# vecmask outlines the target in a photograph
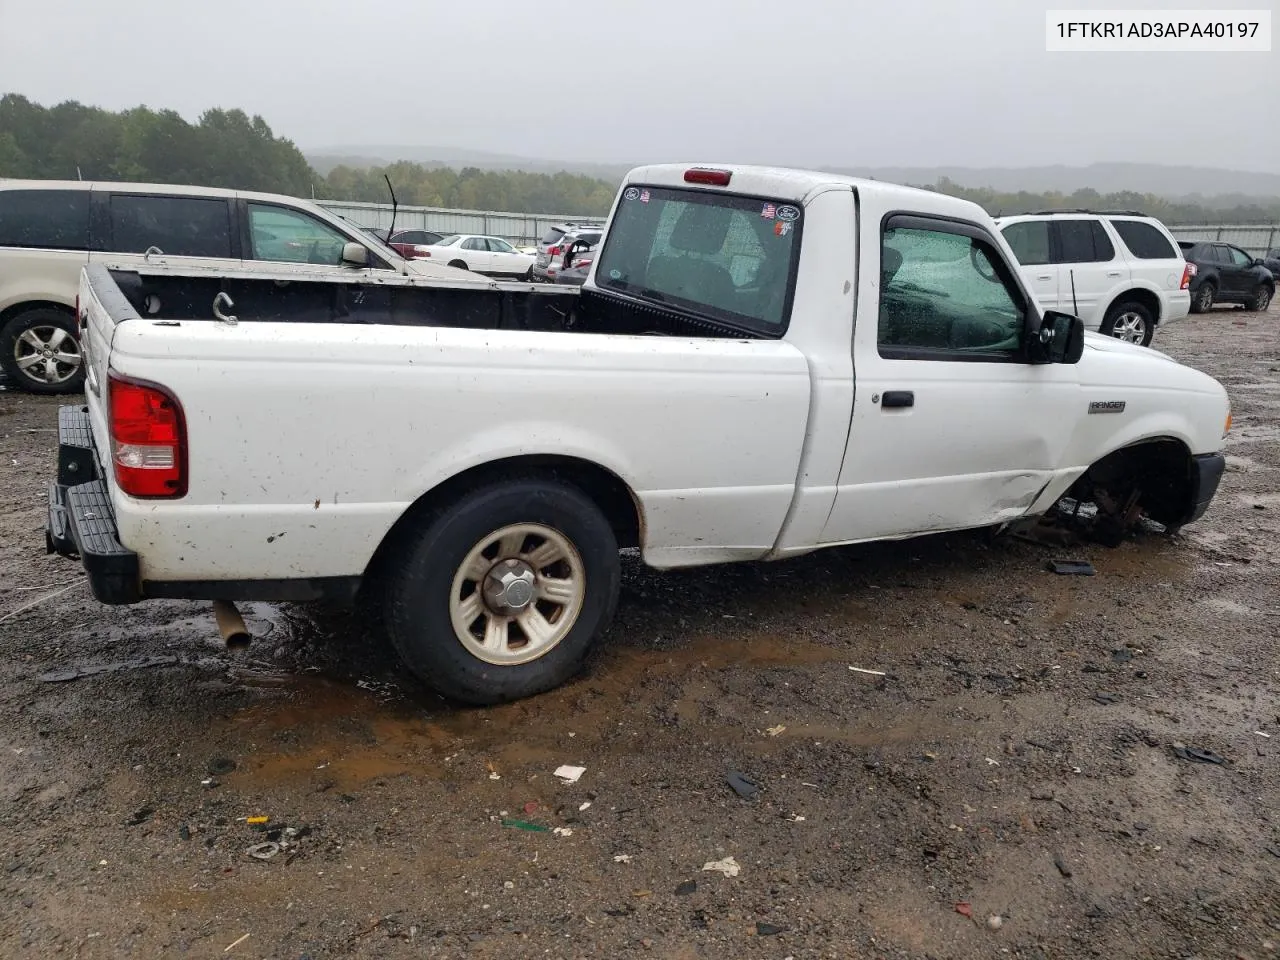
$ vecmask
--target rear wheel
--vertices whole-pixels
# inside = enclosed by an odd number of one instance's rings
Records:
[[[1250,298],[1246,304],[1246,308],[1251,311],[1258,312],[1265,312],[1268,308],[1273,296],[1273,291],[1272,287],[1261,282],[1254,290]]]
[[[1102,333],[1124,341],[1145,346],[1150,345],[1154,332],[1154,320],[1149,309],[1142,304],[1135,301],[1127,301],[1115,305],[1108,311],[1101,328]]]
[[[0,364],[16,386],[34,393],[55,394],[80,392],[83,388],[84,376],[82,357],[74,318],[55,308],[41,307],[25,311],[12,318],[0,330]]]
[[[607,629],[616,605],[620,580],[620,562],[615,534],[601,510],[576,487],[544,480],[530,479],[497,483],[469,494],[433,515],[409,541],[399,571],[390,578],[386,616],[387,633],[409,668],[426,683],[452,699],[479,705],[515,700],[557,687],[579,670],[593,641]]]
[[[469,268],[467,262],[460,260],[455,260],[447,264],[451,267],[463,270],[468,270]]]
[[[1209,311],[1215,303],[1216,291],[1212,283],[1205,282],[1197,292],[1192,302],[1192,312],[1200,313]]]

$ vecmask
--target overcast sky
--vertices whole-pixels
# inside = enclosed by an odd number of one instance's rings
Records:
[[[242,107],[306,149],[357,144],[439,145],[553,159],[631,162],[698,159],[838,166],[962,164],[1012,166],[1120,160],[1274,170],[1280,156],[1280,53],[1046,53],[1044,9],[1107,4],[1000,0],[232,0],[0,0],[0,92],[18,92],[46,105],[69,98],[113,109],[138,105],[172,108],[193,121],[208,106]],[[1203,8],[1276,7],[1276,0],[1195,0],[1182,5]],[[1158,8],[1160,4],[1126,0],[1113,6]]]

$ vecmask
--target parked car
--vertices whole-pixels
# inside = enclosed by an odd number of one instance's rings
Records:
[[[1212,308],[1215,303],[1238,303],[1253,311],[1265,311],[1274,297],[1276,280],[1262,258],[1256,258],[1236,246],[1218,241],[1180,241],[1180,246],[1186,259],[1195,265],[1196,271],[1191,290],[1193,312],[1204,312]]]
[[[559,272],[571,266],[570,257],[594,250],[601,240],[602,228],[584,228],[574,230],[562,235],[557,242],[538,254],[533,271],[533,280],[554,282]]]
[[[580,229],[600,229],[600,225],[596,223],[582,223],[575,220],[551,224],[539,239],[537,245],[537,254],[547,253],[551,247],[556,246],[565,235]]]
[[[1042,308],[1066,311],[1080,317],[1088,328],[1135,344],[1150,345],[1157,325],[1186,316],[1190,310],[1191,274],[1170,231],[1158,220],[1138,213],[1097,213],[1085,211],[1052,211],[1005,217],[995,220],[1020,262],[1022,275]]]
[[[473,235],[452,235],[443,238],[436,243],[418,248],[418,256],[445,262],[451,267],[495,276],[531,279],[535,260],[533,256],[519,252],[514,246],[500,237]]]
[[[998,228],[977,204],[942,194],[819,172],[661,165],[634,169],[625,181],[590,278],[582,288],[387,279],[380,297],[353,298],[350,281],[328,273],[281,288],[238,267],[219,273],[143,263],[118,271],[93,262],[85,268],[79,298],[91,374],[85,402],[60,410],[56,483],[50,488],[47,546],[82,562],[95,597],[113,604],[162,597],[216,600],[224,637],[244,639],[230,601],[368,597],[407,664],[428,683],[455,699],[486,704],[546,691],[575,673],[613,615],[621,579],[619,547],[634,547],[658,569],[790,557],[835,545],[997,525],[1048,512],[1064,495],[1122,530],[1144,514],[1173,530],[1202,516],[1219,484],[1231,407],[1221,383],[1160,353],[1086,332],[1077,317],[1039,308]],[[221,290],[241,322],[221,323],[202,306]]]
[[[201,187],[147,184],[0,180],[0,364],[13,386],[37,393],[77,393],[82,387],[84,374],[74,307],[81,267],[90,262],[135,265],[160,261],[226,270],[256,263],[264,270],[324,265],[349,275],[352,270],[366,270],[371,277],[412,272],[419,276],[456,277],[458,273],[438,264],[412,266],[373,235],[306,201],[290,197]]]
[[[572,259],[570,265],[560,270],[554,279],[555,283],[564,285],[581,286],[587,280],[594,257],[594,253],[585,253]]]
[[[436,232],[423,229],[405,229],[396,231],[388,240],[389,245],[407,259],[425,259],[423,248],[440,242],[444,235]]]
[[[1268,250],[1263,259],[1263,265],[1266,266],[1275,281],[1280,282],[1280,248]]]

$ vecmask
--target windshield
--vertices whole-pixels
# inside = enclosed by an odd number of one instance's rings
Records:
[[[802,208],[785,202],[682,189],[631,186],[625,190],[599,259],[595,282],[602,288],[685,309],[757,332],[780,336],[785,329],[802,224]]]

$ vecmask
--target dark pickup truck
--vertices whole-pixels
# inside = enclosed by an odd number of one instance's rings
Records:
[[[1253,257],[1238,247],[1220,241],[1179,241],[1184,260],[1195,265],[1196,272],[1190,284],[1191,312],[1206,312],[1217,302],[1242,304],[1248,310],[1260,312],[1266,310],[1274,295],[1276,280],[1262,259]]]

